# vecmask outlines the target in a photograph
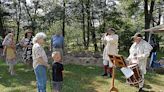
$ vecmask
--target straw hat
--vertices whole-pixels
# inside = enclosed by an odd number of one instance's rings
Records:
[[[25,32],[25,34],[29,33],[33,33],[34,32],[30,29],[27,29]]]

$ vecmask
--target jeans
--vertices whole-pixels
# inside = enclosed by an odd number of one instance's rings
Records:
[[[37,84],[38,92],[46,92],[46,83],[47,79],[46,72],[46,67],[42,65],[38,65],[34,70],[36,76]]]

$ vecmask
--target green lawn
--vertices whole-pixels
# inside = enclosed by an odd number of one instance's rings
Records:
[[[63,91],[61,92],[109,92],[111,78],[104,78],[100,76],[103,70],[99,67],[91,66],[85,67],[87,66],[71,65],[65,65],[64,76],[64,82]],[[16,66],[17,74],[16,76],[10,76],[8,72],[7,71],[7,67],[3,61],[1,59],[0,64],[0,92],[36,92],[36,82],[35,78],[34,73],[30,68],[22,64],[19,64]],[[148,73],[146,76],[145,90],[147,90],[144,92],[164,92],[164,75],[161,75],[153,73]],[[137,88],[126,85],[124,76],[123,75],[118,69],[117,72],[115,84],[119,91],[120,92],[136,92],[137,90]],[[48,91],[46,92],[51,92],[50,89],[50,82],[48,81],[47,89]]]

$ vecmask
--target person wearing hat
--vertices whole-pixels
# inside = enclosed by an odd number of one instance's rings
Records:
[[[141,33],[137,33],[132,37],[134,41],[134,42],[130,48],[129,52],[130,54],[127,59],[129,62],[130,63],[132,64],[134,60],[138,62],[135,62],[138,64],[139,68],[143,81],[140,83],[139,84],[139,92],[142,92],[143,88],[142,90],[144,83],[144,74],[146,74],[146,68],[147,58],[148,58],[150,53],[152,49],[152,47],[149,43],[142,39],[142,37]]]
[[[118,39],[119,39],[117,34],[115,34],[115,29],[113,28],[109,28],[102,38],[101,37],[102,42],[105,46],[103,53],[103,60],[104,70],[104,74],[101,75],[104,76],[108,76],[109,73],[110,77],[112,76],[112,70],[113,64],[110,59],[108,55],[110,54],[113,55],[117,55],[118,53]]]
[[[32,41],[33,35],[33,31],[31,29],[27,29],[25,32],[25,34],[21,41],[20,40],[20,44],[23,48],[23,57],[22,55],[23,59],[23,62],[31,66],[32,66],[32,48],[33,44]]]

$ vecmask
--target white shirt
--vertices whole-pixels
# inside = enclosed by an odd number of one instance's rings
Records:
[[[103,36],[101,40],[102,40],[105,45],[105,47],[103,53],[103,59],[106,60],[110,60],[108,55],[110,54],[113,55],[117,55],[118,53],[118,35],[117,34],[113,34],[112,35],[108,35],[106,36],[105,34],[104,38]]]
[[[131,62],[136,56],[138,63],[140,69],[142,73],[146,74],[146,71],[147,59],[150,53],[153,48],[152,47],[149,43],[144,40],[142,40],[137,44],[135,41],[130,48],[129,52],[130,54],[128,58],[126,59]]]
[[[37,63],[37,59],[41,57],[42,57],[44,62],[48,62],[48,59],[46,54],[44,50],[41,45],[40,45],[37,43],[35,43],[32,48],[32,52],[33,62],[33,68],[35,68],[40,64]]]

